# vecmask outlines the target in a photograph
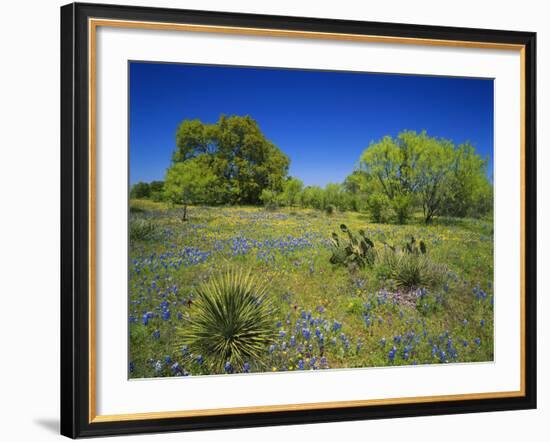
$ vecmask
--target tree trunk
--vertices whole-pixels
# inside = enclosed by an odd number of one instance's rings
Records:
[[[183,212],[182,221],[184,221],[184,222],[188,220],[187,215],[187,204],[184,204]]]

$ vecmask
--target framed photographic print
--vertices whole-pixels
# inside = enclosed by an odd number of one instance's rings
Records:
[[[536,206],[535,33],[72,3],[61,8],[61,353],[61,433],[73,437],[288,424],[534,408],[536,404]]]

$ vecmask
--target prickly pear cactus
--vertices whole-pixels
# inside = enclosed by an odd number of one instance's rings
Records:
[[[332,255],[329,261],[333,264],[347,265],[349,267],[357,267],[362,268],[373,265],[375,260],[374,243],[366,235],[365,231],[361,229],[358,236],[354,235],[352,231],[343,223],[340,227],[341,231],[348,237],[340,239],[337,233],[333,233],[331,239]]]

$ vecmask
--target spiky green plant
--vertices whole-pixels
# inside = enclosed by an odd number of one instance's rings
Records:
[[[227,370],[227,362],[234,369],[241,369],[245,363],[258,366],[269,344],[275,339],[276,333],[275,326],[272,320],[272,305],[267,295],[267,284],[246,271],[232,269],[221,273],[199,286],[196,292],[196,301],[193,303],[189,321],[178,330],[178,346],[187,345],[193,353],[202,355],[213,372],[219,373]]]
[[[359,229],[359,236],[354,235],[351,231],[345,224],[341,224],[340,228],[343,233],[347,235],[347,241],[345,237],[341,239],[334,231],[330,242],[333,254],[330,259],[331,264],[342,264],[352,268],[355,267],[363,268],[367,265],[372,267],[375,257],[374,244],[366,235],[365,230]]]
[[[129,224],[129,237],[131,241],[146,241],[154,239],[158,233],[158,229],[155,223],[146,219],[141,218],[137,218],[131,220]]]
[[[393,250],[387,247],[378,255],[379,266],[379,271],[384,273],[386,277],[390,278],[398,288],[405,289],[412,289],[422,287],[434,288],[443,284],[448,269],[445,266],[432,262],[425,253],[411,253],[407,249],[401,250]]]

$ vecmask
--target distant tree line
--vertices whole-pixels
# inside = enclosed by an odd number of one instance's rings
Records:
[[[165,199],[164,190],[164,181],[153,181],[149,183],[143,182],[139,182],[135,184],[131,187],[130,194],[130,198],[139,199],[150,199],[156,201],[162,201]]]
[[[406,223],[414,213],[421,212],[425,222],[430,223],[436,216],[481,217],[491,214],[493,205],[493,186],[487,175],[487,160],[481,157],[470,143],[455,145],[449,140],[428,136],[426,132],[403,131],[395,138],[387,136],[369,145],[360,156],[357,168],[341,183],[330,183],[323,187],[305,186],[298,178],[288,176],[289,158],[276,146],[266,139],[255,121],[249,116],[222,116],[215,124],[206,124],[198,120],[184,120],[177,129],[175,150],[164,180],[135,184],[131,190],[131,197],[168,201],[175,204],[202,204],[215,205],[226,204],[263,205],[268,208],[285,207],[302,207],[322,210],[367,211],[375,222],[389,222]]]

